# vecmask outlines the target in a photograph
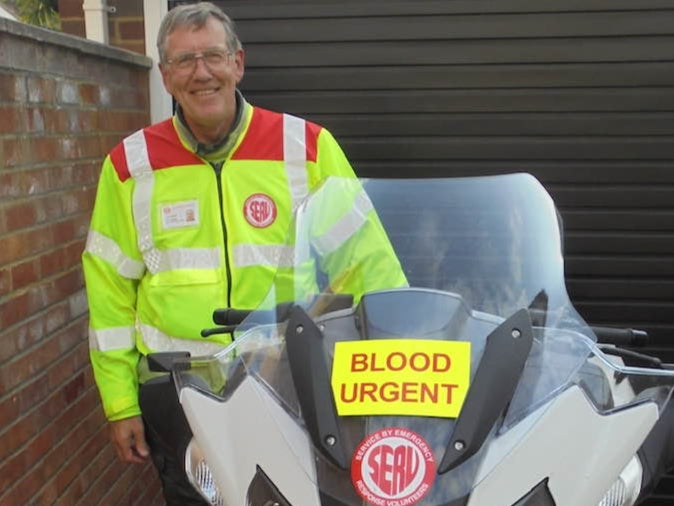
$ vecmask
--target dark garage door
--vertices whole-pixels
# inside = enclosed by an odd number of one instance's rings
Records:
[[[468,175],[523,171],[535,174],[554,196],[563,217],[566,231],[567,279],[570,294],[580,312],[592,323],[645,328],[652,335],[652,350],[668,361],[674,361],[674,0],[408,0],[308,0],[226,1],[217,2],[236,20],[247,52],[247,68],[242,88],[251,103],[304,116],[329,127],[342,144],[360,176]],[[674,504],[674,481],[665,481],[648,506]]]

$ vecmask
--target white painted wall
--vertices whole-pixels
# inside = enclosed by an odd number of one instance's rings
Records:
[[[149,78],[151,119],[153,123],[166,119],[172,115],[172,100],[170,95],[165,91],[158,66],[159,56],[156,44],[157,35],[161,21],[168,11],[168,0],[143,0],[145,28],[145,39],[146,55],[153,59],[153,64]]]

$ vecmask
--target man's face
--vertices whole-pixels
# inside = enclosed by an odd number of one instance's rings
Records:
[[[227,46],[225,29],[217,19],[210,18],[203,27],[196,29],[192,27],[179,27],[169,34],[165,43],[166,62],[160,66],[164,84],[167,90],[181,106],[187,123],[200,141],[212,142],[228,132],[235,114],[235,88],[243,76],[244,68],[244,55],[242,50],[234,51]],[[218,54],[227,56],[218,61]],[[189,55],[206,56],[194,59]]]

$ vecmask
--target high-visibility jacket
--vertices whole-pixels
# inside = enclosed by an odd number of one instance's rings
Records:
[[[243,103],[241,125],[231,134],[237,136],[222,165],[213,165],[196,154],[179,134],[175,117],[133,133],[114,148],[104,160],[83,261],[90,313],[90,357],[106,416],[110,421],[138,415],[138,375],[136,369],[140,356],[155,351],[182,350],[197,355],[213,353],[229,342],[229,335],[215,335],[208,339],[200,338],[201,329],[212,327],[212,309],[224,307],[255,308],[267,294],[277,269],[282,269],[283,250],[293,210],[316,184],[329,175],[355,177],[349,163],[329,131],[317,125],[289,115],[272,112]],[[389,243],[380,235],[367,242],[369,250],[360,253],[371,258],[368,289],[403,285],[406,281]],[[381,230],[378,219],[371,208],[364,223],[355,225]]]

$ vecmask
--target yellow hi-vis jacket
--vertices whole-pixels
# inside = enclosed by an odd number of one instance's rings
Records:
[[[238,135],[219,170],[195,154],[176,129],[176,117],[135,132],[114,148],[104,160],[83,261],[90,313],[90,355],[105,414],[110,421],[139,415],[137,366],[140,356],[155,351],[181,350],[200,355],[216,352],[231,339],[228,334],[202,339],[199,331],[212,326],[212,310],[223,307],[255,308],[267,294],[279,264],[293,210],[315,185],[329,175],[355,177],[347,160],[329,131],[296,117],[256,108],[244,102],[241,123],[233,135]],[[404,275],[371,207],[364,222],[357,226],[378,231],[367,244],[368,289],[405,285]],[[351,290],[358,298],[361,286]]]

